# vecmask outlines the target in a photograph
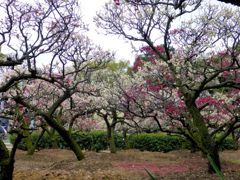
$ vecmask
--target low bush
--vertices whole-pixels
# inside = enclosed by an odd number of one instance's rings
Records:
[[[238,149],[238,145],[232,138],[228,137],[229,138],[226,138],[223,142],[220,147],[220,150],[237,150]]]
[[[184,145],[184,142],[186,145],[186,141],[183,138],[178,136],[168,135],[162,133],[148,134],[143,133],[141,134],[135,134],[130,136],[128,141],[129,143],[129,147],[131,148],[138,149],[144,151],[144,150],[151,151],[168,152],[174,150],[182,149]]]
[[[55,135],[52,137],[50,137],[46,132],[40,140],[38,144],[38,148],[41,149],[46,149],[53,148],[55,143],[57,143],[58,146],[59,138],[60,140],[59,136]],[[31,137],[32,143],[36,143],[37,140],[40,134],[39,132],[33,132],[31,135]],[[18,148],[22,150],[27,150],[27,149],[24,139],[19,143]],[[16,135],[11,135],[10,138],[10,142],[13,143],[14,143],[15,139],[16,139]],[[60,147],[59,145],[58,147]]]
[[[191,149],[191,145],[185,138],[178,136],[174,135],[170,135],[162,133],[146,133],[134,134],[128,135],[127,140],[127,144],[125,144],[124,137],[120,134],[116,133],[115,136],[116,147],[119,149],[124,149],[128,148],[133,149],[138,149],[142,151],[151,151],[168,152],[173,150],[186,149]],[[107,140],[107,133],[103,131],[98,131],[84,132],[78,131],[72,133],[72,136],[80,146],[83,150],[97,151],[104,150],[108,149],[109,144]],[[50,148],[58,148],[67,149],[69,148],[67,144],[57,133],[50,137],[46,132],[39,142],[38,147],[39,149]],[[230,149],[237,149],[236,145],[231,138],[227,138],[220,147],[221,150]],[[37,141],[39,134],[38,132],[34,132],[31,136],[32,142],[34,143]],[[23,140],[18,146],[19,149],[26,150],[26,145]],[[12,135],[10,139],[13,143],[16,137]]]

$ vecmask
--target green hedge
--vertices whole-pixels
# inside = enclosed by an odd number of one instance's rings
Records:
[[[105,132],[101,131],[93,131],[91,132],[76,132],[72,134],[72,136],[80,146],[83,149],[87,150],[98,151],[102,150],[107,149],[108,145],[107,140],[107,136]],[[61,148],[68,148],[68,146],[66,142],[61,138],[60,137],[59,146]]]
[[[59,148],[60,146],[58,146],[59,145],[59,140],[61,139],[60,137],[56,135],[52,138],[50,138],[48,134],[45,133],[43,137],[41,138],[39,143],[38,144],[38,148],[41,149],[47,149],[52,148],[54,147],[54,143],[58,144],[57,145]],[[35,143],[37,140],[40,134],[41,133],[35,132],[34,131],[31,135],[32,142]],[[27,150],[27,149],[24,139],[19,143],[18,148],[23,150]],[[11,135],[10,138],[10,142],[13,143],[15,141],[16,137],[15,135]]]
[[[184,139],[178,136],[167,135],[163,134],[148,134],[142,133],[144,134],[139,134],[131,135],[128,140],[130,149],[131,148],[138,149],[144,151],[144,150],[151,151],[168,152],[174,150],[182,149],[184,145],[184,142],[186,145],[186,141],[184,141]]]
[[[72,133],[72,136],[77,143],[79,144],[82,149],[94,151],[106,150],[108,148],[107,133],[103,131],[93,131],[89,132],[76,132]],[[66,142],[57,134],[56,134],[51,137],[46,133],[45,133],[43,137],[41,139],[38,144],[38,148],[41,149],[55,148],[57,144],[57,147],[63,149],[67,149],[69,148]],[[119,149],[123,149],[126,147],[125,146],[122,135],[118,134],[115,135],[116,147]],[[39,133],[35,132],[31,135],[32,142],[34,143],[38,140]],[[23,150],[27,150],[26,143],[25,145],[24,139],[18,146],[18,148]],[[16,137],[16,136],[12,135],[9,140],[13,143]]]
[[[238,145],[236,143],[232,138],[229,137],[225,139],[220,147],[220,150],[237,150],[238,149]]]
[[[191,149],[190,143],[183,138],[179,136],[169,135],[161,133],[152,133],[146,134],[148,133],[135,134],[129,135],[127,141],[126,145],[122,135],[116,133],[115,137],[116,147],[119,149],[124,149],[128,148],[133,149],[138,149],[142,151],[146,150],[151,151],[168,152],[173,150],[186,149]],[[94,151],[106,150],[108,148],[107,133],[103,131],[93,131],[89,132],[73,132],[72,136],[80,146],[82,149]],[[46,132],[39,143],[38,148],[42,149],[47,148],[51,148],[56,147],[64,149],[68,149],[68,146],[59,135],[56,134],[51,138]],[[236,149],[236,146],[231,138],[227,138],[224,142],[220,148],[221,150],[228,149]],[[36,132],[31,135],[33,143],[38,139],[39,133]],[[24,140],[19,144],[18,148],[26,150],[26,146]],[[13,135],[10,140],[13,142],[15,138]]]

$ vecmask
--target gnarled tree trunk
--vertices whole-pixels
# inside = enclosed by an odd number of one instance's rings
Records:
[[[185,97],[185,101],[187,108],[188,112],[190,113],[192,117],[191,127],[191,134],[193,134],[193,138],[196,143],[203,153],[210,156],[216,165],[219,170],[221,171],[221,164],[220,162],[218,149],[216,146],[216,144],[210,135],[208,131],[208,129],[204,121],[204,119],[196,105],[193,98]],[[209,166],[208,171],[211,173],[216,173],[209,161]]]
[[[212,159],[217,167],[219,171],[220,170],[221,172],[221,164],[219,155],[219,151],[217,147],[213,147],[212,150],[211,154],[210,152],[209,154]],[[209,160],[208,163],[208,172],[211,173],[216,173],[213,167],[210,162]]]
[[[32,148],[28,150],[28,155],[33,155],[38,146],[38,145],[46,130],[44,128],[41,132],[41,133],[38,137],[38,138],[35,143],[32,147]]]
[[[78,160],[82,160],[84,157],[83,151],[82,153],[80,146],[77,143],[71,136],[71,135],[64,127],[59,124],[53,119],[52,118],[52,117],[45,115],[44,117],[48,124],[55,130],[56,130],[63,139],[69,146],[70,148],[74,153]]]
[[[11,168],[9,166],[9,159],[10,157],[9,152],[2,140],[0,140],[0,179],[3,180],[11,180],[12,178]]]
[[[9,152],[2,140],[0,140],[0,180],[12,180],[13,178],[14,165],[15,159],[15,155],[17,148],[18,145],[21,141],[23,137],[22,135],[18,135],[13,145],[12,151],[11,152],[9,156]]]

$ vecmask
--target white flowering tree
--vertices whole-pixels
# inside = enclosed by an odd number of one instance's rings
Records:
[[[182,4],[188,3],[189,0],[172,0],[167,2],[163,0],[159,0],[159,1],[154,2],[154,4],[163,4],[173,6],[176,8],[180,7],[181,5],[182,7]],[[150,3],[146,0],[124,0],[129,3],[140,4],[148,4]],[[218,0],[218,1],[226,3],[229,3],[233,5],[240,6],[240,2],[237,0]],[[120,0],[114,0],[114,1],[116,5],[120,5]]]
[[[184,130],[198,146],[204,154],[208,155],[209,163],[209,171],[213,173],[212,161],[221,170],[218,152],[218,145],[230,132],[239,127],[239,117],[237,112],[238,106],[235,106],[234,112],[228,108],[228,113],[221,117],[221,121],[215,116],[219,116],[219,107],[226,106],[223,104],[235,104],[229,98],[225,99],[219,98],[233,91],[236,93],[236,99],[238,99],[240,86],[239,79],[239,42],[240,38],[239,29],[239,9],[232,10],[228,8],[220,8],[216,6],[206,5],[200,6],[201,1],[187,1],[176,8],[173,4],[155,3],[151,1],[144,1],[147,3],[123,3],[118,6],[110,3],[106,5],[104,10],[97,15],[96,21],[97,25],[109,33],[121,36],[131,41],[138,41],[146,44],[147,52],[145,59],[151,58],[156,59],[156,64],[148,67],[150,79],[151,83],[165,85],[156,91],[160,92],[160,96],[151,95],[157,101],[166,99],[169,104],[165,103],[161,105],[166,108],[168,116],[173,116],[168,122],[176,127],[182,126],[180,119],[182,117],[186,126]],[[213,138],[212,132],[213,123],[217,126],[216,131],[225,130],[218,139]],[[160,41],[163,45],[161,49],[157,48]]]
[[[106,126],[110,150],[111,153],[116,153],[116,147],[114,137],[115,131],[118,124],[124,124],[124,119],[125,121],[123,109],[121,103],[121,97],[122,99],[121,91],[119,83],[125,82],[125,77],[129,76],[127,71],[129,66],[127,62],[117,62],[109,61],[104,69],[100,69],[100,70],[96,72],[92,78],[92,83],[97,87],[98,91],[98,96],[92,99],[93,105],[95,105],[95,109],[97,109],[96,114],[101,117],[104,122]]]

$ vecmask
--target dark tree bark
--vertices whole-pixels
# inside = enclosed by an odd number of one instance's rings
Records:
[[[221,164],[219,155],[219,151],[217,147],[213,147],[212,149],[213,149],[212,153],[209,154],[213,160],[218,169],[221,171]],[[208,172],[211,173],[216,173],[213,167],[208,160]]]
[[[47,123],[55,130],[59,133],[59,134],[69,146],[71,150],[75,153],[75,157],[76,156],[78,160],[82,160],[84,157],[83,151],[82,153],[80,146],[77,143],[71,136],[71,134],[54,120],[53,120],[51,116],[44,115],[44,117]]]
[[[238,0],[218,0],[218,1],[226,3],[229,3],[233,5],[240,6],[240,1]],[[174,5],[175,7],[176,8],[177,8],[183,5],[184,1],[187,1],[185,0],[180,0],[182,1],[177,1],[179,2],[175,5],[172,3],[167,3],[170,5]],[[145,4],[150,4],[148,3],[142,3],[141,0],[134,0],[136,1],[132,1],[130,2]],[[164,1],[160,1],[159,4],[168,4]],[[129,2],[129,0],[126,0],[126,2]],[[117,5],[119,5],[118,3]]]
[[[233,4],[233,5],[240,6],[240,1],[238,0],[217,0],[221,2]]]
[[[2,140],[0,140],[0,179],[12,180],[11,179],[11,174],[9,172],[9,161],[10,155],[9,157],[9,152]]]
[[[19,96],[14,97],[14,100],[18,103],[23,105],[29,109],[33,110],[37,114],[43,117],[47,123],[47,124],[53,128],[53,130],[57,131],[58,133],[69,146],[72,151],[73,151],[75,155],[78,160],[82,160],[84,157],[84,155],[80,147],[75,140],[71,137],[71,133],[64,128],[54,117],[54,113],[59,106],[60,106],[63,101],[70,97],[74,92],[74,91],[70,93],[67,91],[62,95],[64,96],[59,97],[59,99],[49,108],[48,112],[44,112],[38,109],[23,101],[23,99]]]
[[[13,178],[14,165],[15,159],[14,160],[18,144],[20,143],[23,137],[23,136],[18,134],[18,135],[13,145],[12,152],[11,150],[10,156],[8,150],[4,144],[2,140],[0,140],[0,180],[12,180]]]
[[[193,138],[196,143],[203,153],[210,156],[213,160],[218,169],[221,171],[221,165],[219,155],[219,150],[217,145],[212,138],[209,133],[203,117],[200,112],[195,103],[194,104],[195,99],[190,96],[192,95],[185,95],[185,101],[187,108],[189,112],[192,116],[192,120],[193,122],[192,127],[191,134],[193,134]],[[208,171],[211,173],[216,173],[209,161]]]
[[[109,148],[111,153],[116,153],[116,148],[114,136],[115,127],[109,126],[107,128],[107,136],[109,144]]]
[[[38,138],[34,145],[33,146],[29,151],[28,149],[28,155],[33,155],[38,146],[38,145],[46,130],[44,128],[41,132],[41,133]]]
[[[128,130],[126,129],[122,129],[122,133],[124,141],[124,143],[126,150],[128,147],[128,138],[127,134]]]
[[[117,150],[116,149],[114,134],[115,134],[115,123],[112,122],[110,125],[108,118],[108,114],[106,114],[101,117],[103,117],[107,127],[107,136],[109,144],[109,148],[111,153],[116,153]]]

